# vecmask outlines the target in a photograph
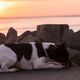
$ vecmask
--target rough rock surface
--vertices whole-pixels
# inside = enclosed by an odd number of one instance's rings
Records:
[[[2,33],[0,33],[0,44],[3,44],[5,42],[6,38],[4,34]]]
[[[74,31],[72,29],[68,30],[70,29],[66,30],[65,30],[63,35],[62,40],[63,41],[70,47],[71,47],[71,40],[74,34]]]
[[[27,36],[31,34],[31,31],[27,31],[25,32],[18,37],[17,41],[19,42]]]
[[[65,24],[45,24],[43,25],[38,25],[37,28],[37,40],[40,42],[53,42],[57,43],[61,41],[62,40],[62,36],[65,30],[70,28],[69,27],[69,26]]]
[[[17,41],[17,36],[18,38],[17,33],[17,32],[14,28],[10,27],[12,28],[9,28],[6,38],[5,44],[6,43],[13,43]]]
[[[30,32],[32,33],[28,35],[22,39],[19,43],[24,43],[36,41],[36,31],[32,31],[34,32]]]
[[[71,48],[78,49],[80,49],[80,31],[76,32],[75,32],[71,39]]]

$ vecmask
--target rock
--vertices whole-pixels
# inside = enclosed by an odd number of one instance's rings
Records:
[[[31,31],[27,31],[25,32],[18,37],[17,41],[19,42],[27,36],[31,34]]]
[[[23,43],[32,42],[36,41],[36,31],[33,31],[33,32],[21,40],[19,43]]]
[[[6,43],[5,42],[6,38],[4,34],[2,33],[0,33],[0,44]]]
[[[71,30],[65,30],[62,40],[65,42],[66,42],[67,45],[71,48],[75,49],[79,49],[80,51],[80,31],[74,33],[73,30],[69,29]]]
[[[11,27],[10,29],[9,27],[9,30],[7,34],[5,43],[15,43],[17,40],[18,35],[17,37],[17,31]]]
[[[66,31],[65,29],[63,36],[62,37],[62,41],[64,41],[70,48],[71,46],[71,40],[74,34],[74,32],[71,28],[70,31],[68,28]]]
[[[71,39],[71,48],[78,49],[80,50],[80,31],[76,32],[75,32]]]
[[[77,54],[80,54],[80,50],[69,48],[71,47],[67,47],[67,49],[69,53],[70,58]]]
[[[71,47],[67,47],[67,51],[68,49],[70,59],[73,64],[73,66],[78,65],[80,65],[80,50],[69,48]]]
[[[65,30],[70,28],[69,27],[67,24],[45,24],[43,25],[38,25],[37,28],[37,41],[42,42],[51,42],[60,43],[58,42],[62,41],[62,36]]]
[[[72,57],[71,58],[72,61],[75,65],[80,66],[80,54],[76,54]]]

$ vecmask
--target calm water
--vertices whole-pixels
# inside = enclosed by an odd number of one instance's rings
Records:
[[[36,30],[36,26],[40,24],[69,24],[70,28],[74,30],[75,31],[80,30],[80,17],[47,17],[45,18],[30,18],[16,19],[0,19],[0,32],[5,33],[6,34],[9,28],[12,27],[18,31],[18,35],[22,34],[23,32],[27,30],[32,30],[30,31]]]

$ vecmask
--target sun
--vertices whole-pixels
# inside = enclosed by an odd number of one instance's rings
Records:
[[[0,9],[4,9],[13,5],[13,3],[12,2],[0,1]]]
[[[0,1],[0,15],[5,13],[8,8],[12,6],[14,6],[14,2],[6,1]]]

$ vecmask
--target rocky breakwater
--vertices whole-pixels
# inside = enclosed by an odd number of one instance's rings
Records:
[[[30,31],[28,30],[23,33],[19,36],[17,35],[17,31],[13,28],[11,27],[8,31],[7,35],[6,36],[2,33],[0,33],[0,44],[7,43],[16,43],[14,42],[21,43],[25,43],[34,41],[41,42],[53,42],[57,44],[64,41],[67,45],[67,48],[70,54],[70,58],[71,58],[73,62],[79,65],[80,65],[80,56],[79,58],[80,52],[80,31],[76,32],[75,32],[71,29],[69,29],[69,25],[65,24],[41,24],[43,25],[39,25],[38,24],[37,29],[36,31]]]

